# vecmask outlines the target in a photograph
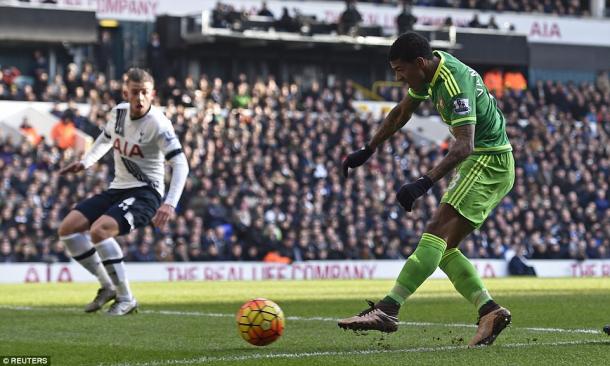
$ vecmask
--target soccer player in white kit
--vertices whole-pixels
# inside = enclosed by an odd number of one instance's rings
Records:
[[[112,148],[114,154],[115,176],[108,190],[80,202],[63,220],[58,231],[60,238],[65,244],[73,258],[77,261],[99,280],[101,287],[93,301],[85,306],[85,312],[99,311],[108,301],[115,300],[108,311],[108,315],[124,315],[137,311],[138,304],[131,292],[125,273],[122,250],[114,238],[151,223],[162,228],[172,216],[183,190],[189,170],[187,160],[171,123],[158,108],[151,105],[154,95],[154,81],[151,75],[142,69],[132,68],[126,73],[126,83],[123,93],[128,102],[116,105],[106,126],[84,158],[61,169],[60,174],[80,172],[92,166]],[[165,163],[166,159],[172,167],[172,175],[169,190],[162,204],[162,198],[165,192],[164,181]]]

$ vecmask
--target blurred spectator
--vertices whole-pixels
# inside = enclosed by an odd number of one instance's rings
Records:
[[[360,13],[356,7],[356,0],[346,0],[346,8],[339,18],[338,27],[338,33],[342,35],[350,35],[354,36],[358,34],[359,30],[359,25],[362,21],[362,17]]]
[[[607,93],[610,92],[610,79],[607,71],[603,71],[598,74],[596,80],[596,85],[599,90],[603,93]]]
[[[51,261],[54,262],[61,262],[66,263],[71,261],[71,257],[69,256],[68,255],[64,245],[62,241],[60,240],[56,240],[50,250],[49,256],[53,258]]]
[[[508,71],[504,73],[504,81],[505,89],[521,92],[527,89],[527,82],[522,72],[516,71]]]
[[[155,254],[151,250],[150,244],[148,242],[144,242],[137,246],[137,247],[136,251],[132,253],[131,257],[133,261],[138,262],[151,262],[156,260]]]
[[[99,44],[97,48],[97,69],[112,79],[116,76],[115,72],[113,44],[112,35],[109,30],[102,30],[101,32]]]
[[[10,243],[9,239],[5,238],[0,241],[0,263],[11,263],[16,262],[16,259],[12,249],[11,243]]]
[[[468,23],[468,26],[471,28],[483,28],[483,27],[482,23],[480,23],[478,15],[478,13],[475,13],[472,20]]]
[[[164,65],[164,55],[160,40],[159,33],[153,32],[147,45],[147,59],[148,67],[152,73],[153,77],[156,79],[161,79],[165,76],[163,75]]]
[[[48,62],[46,58],[40,50],[35,50],[33,54],[34,65],[33,69],[31,73],[32,76],[37,77],[42,74],[44,73],[48,73],[49,69],[49,67]]]
[[[453,20],[451,16],[447,16],[444,21],[444,26],[447,27],[452,27],[454,25]]]
[[[414,16],[411,11],[411,6],[410,4],[411,0],[402,0],[402,9],[401,13],[397,16],[396,21],[398,32],[398,34],[402,34],[409,31],[413,30],[413,26],[417,21],[417,17]]]
[[[266,1],[263,1],[261,5],[261,8],[257,14],[257,15],[262,16],[270,17],[273,18],[274,16],[272,12],[268,9]]]
[[[488,23],[487,26],[488,29],[493,29],[498,30],[499,28],[498,24],[497,23],[494,15],[491,15]]]
[[[162,238],[157,241],[155,245],[154,253],[155,259],[153,260],[160,262],[171,262],[175,261],[174,255],[172,252],[171,248],[168,244],[167,239]]]
[[[32,145],[36,145],[40,142],[42,138],[37,132],[35,128],[29,124],[27,117],[24,117],[21,125],[20,128],[21,133],[25,136],[26,141]]]
[[[276,23],[276,26],[277,30],[281,31],[290,32],[294,32],[298,31],[298,27],[294,19],[290,16],[289,11],[287,7],[283,7],[282,10],[282,14],[280,18]]]
[[[74,114],[72,111],[68,111],[63,115],[62,119],[55,124],[51,132],[51,136],[53,140],[58,147],[63,150],[74,147],[76,142],[77,129],[74,123]]]
[[[505,89],[503,71],[498,68],[493,68],[493,69],[486,71],[483,76],[483,81],[487,88],[491,92],[498,98],[502,98]]]
[[[212,27],[217,28],[223,28],[227,27],[227,23],[225,17],[226,17],[224,5],[219,1],[217,1],[215,6],[213,10],[212,11],[211,20],[212,18]]]

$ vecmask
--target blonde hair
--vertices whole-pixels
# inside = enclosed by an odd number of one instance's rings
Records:
[[[126,73],[126,82],[132,81],[133,82],[150,82],[154,84],[154,80],[150,73],[149,73],[143,69],[142,69],[134,67],[129,69]]]

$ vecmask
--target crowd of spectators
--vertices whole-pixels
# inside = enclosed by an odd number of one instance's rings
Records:
[[[412,5],[472,9],[476,10],[501,12],[508,11],[530,13],[544,13],[558,15],[571,15],[584,16],[589,15],[589,6],[588,2],[568,0],[544,0],[538,1],[508,0],[425,0],[409,1],[384,0],[375,2],[381,2],[398,5],[397,13],[395,18],[396,30],[398,34],[411,30],[417,21],[417,17],[412,14]],[[252,9],[247,11],[243,8],[239,10],[231,4],[218,2],[212,10],[210,22],[211,26],[217,28],[230,28],[237,31],[252,27],[264,29],[268,29],[272,27],[277,30],[307,34],[312,31],[311,25],[315,23],[320,24],[324,20],[316,20],[314,16],[304,15],[298,7],[291,10],[284,6],[281,16],[274,14],[263,0],[257,11]],[[357,35],[382,35],[369,33],[382,31],[373,25],[368,31],[362,27],[363,15],[358,11],[356,0],[345,0],[346,6],[338,18],[336,24],[328,24],[324,27],[316,27],[316,33],[327,33],[336,32],[340,34]],[[447,15],[442,24],[446,26],[452,26],[500,30],[502,28],[514,31],[514,24],[499,24],[493,14],[485,22],[479,19],[480,12],[476,12],[470,21],[454,24],[452,17]],[[423,20],[421,25],[432,25],[431,20]]]
[[[404,183],[415,179],[440,161],[448,145],[436,146],[404,131],[397,134],[366,164],[345,180],[340,174],[340,161],[351,151],[364,145],[380,122],[380,116],[362,114],[353,109],[350,102],[357,96],[349,81],[332,85],[279,83],[272,77],[250,81],[242,74],[236,81],[204,77],[158,80],[156,104],[163,105],[182,142],[192,170],[173,222],[163,228],[145,227],[119,239],[128,261],[261,260],[271,252],[294,261],[321,259],[404,259],[412,253],[450,178],[437,183],[429,194],[418,201],[414,213],[405,213],[395,201],[395,191]],[[515,186],[483,226],[463,242],[462,250],[470,258],[502,258],[508,250],[523,252],[530,258],[610,258],[610,210],[608,181],[610,173],[610,88],[607,75],[601,74],[597,84],[538,82],[525,91],[508,91],[497,101],[505,114],[517,165]],[[56,232],[60,221],[77,202],[106,188],[113,173],[111,153],[83,174],[59,176],[59,168],[78,158],[73,149],[62,149],[47,139],[15,146],[6,140],[0,146],[0,229],[3,235],[0,245],[0,262],[69,260]],[[86,65],[80,73],[71,69],[48,84],[36,81],[34,86],[9,85],[0,77],[0,88],[10,90],[12,99],[83,102],[90,105],[90,114],[77,117],[92,135],[98,134],[112,106],[120,99],[120,82],[103,78]],[[426,115],[435,113],[431,103],[424,103],[417,112]]]
[[[417,6],[423,6],[468,9],[487,11],[506,12],[541,13],[557,15],[582,16],[590,16],[590,1],[568,0],[536,0],[532,1],[528,0],[407,0],[410,4]],[[369,2],[391,4],[395,4],[403,2],[402,0],[359,0],[362,2]]]

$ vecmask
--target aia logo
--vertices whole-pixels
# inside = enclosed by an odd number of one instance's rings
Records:
[[[554,38],[561,39],[562,37],[560,28],[557,23],[537,22],[536,21],[532,23],[529,35],[544,38]]]
[[[133,156],[138,156],[142,158],[144,158],[144,156],[139,145],[138,144],[134,144],[130,147],[128,142],[126,140],[122,146],[119,138],[116,138],[113,144],[113,148],[117,150],[122,155],[124,155],[131,158]]]

